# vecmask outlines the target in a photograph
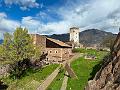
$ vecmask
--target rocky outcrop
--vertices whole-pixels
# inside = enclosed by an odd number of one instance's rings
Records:
[[[120,90],[120,31],[116,39],[112,48],[111,49],[110,55],[107,57],[105,59],[101,68],[97,73],[93,80],[91,80],[89,81],[87,86],[86,86],[85,90]]]

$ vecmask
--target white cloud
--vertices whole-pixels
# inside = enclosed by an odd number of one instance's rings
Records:
[[[40,21],[34,19],[33,17],[29,16],[27,17],[23,17],[21,23],[21,25],[26,27],[31,30],[36,30],[40,25]]]
[[[2,19],[3,18],[8,16],[3,12],[0,13],[0,18]]]
[[[55,34],[63,33],[67,33],[70,26],[71,28],[71,25],[69,24],[71,23],[62,21],[58,22],[50,22],[46,24],[45,24],[39,20],[36,19],[36,18],[29,16],[27,17],[23,17],[22,22],[21,20],[21,25],[24,27],[28,28],[30,33],[37,33],[35,32],[42,34],[52,34],[57,33]]]
[[[61,22],[56,22],[48,23],[45,25],[43,25],[44,30],[47,31],[51,30],[52,31],[51,34],[55,34],[54,33],[58,34],[63,33],[67,33],[70,26],[70,23],[69,22],[59,21]]]
[[[2,36],[5,31],[6,32],[13,32],[14,31],[16,27],[20,26],[20,23],[17,21],[12,20],[8,19],[6,14],[2,12],[0,14],[0,32],[2,35],[0,35],[0,38],[4,37]]]
[[[69,7],[61,7],[58,12],[58,14],[62,15],[62,16],[64,20],[62,21],[69,22],[72,24],[70,25],[74,25],[78,26],[83,29],[94,28],[102,29],[107,31],[107,27],[109,27],[108,29],[112,28],[114,26],[110,24],[115,24],[113,23],[115,18],[119,21],[120,19],[120,5],[119,0],[90,0],[86,3],[82,4],[77,2],[76,5],[74,2],[73,6]],[[111,18],[112,19],[112,23],[108,22]],[[117,29],[115,32],[118,31]],[[112,29],[111,31],[113,31]]]
[[[70,6],[69,4],[68,6],[69,2],[66,3],[68,4],[56,10],[55,8],[57,14],[61,16],[62,20],[61,21],[57,21],[45,23],[44,24],[42,20],[40,20],[39,16],[43,17],[43,19],[49,16],[47,13],[40,12],[37,16],[38,17],[30,17],[32,16],[23,17],[21,21],[16,21],[8,19],[6,14],[4,13],[0,13],[0,31],[4,31],[5,30],[11,32],[13,32],[16,27],[21,25],[22,26],[28,28],[30,33],[33,33],[38,32],[41,34],[65,33],[67,33],[70,27],[75,26],[80,27],[80,29],[81,31],[86,29],[95,28],[102,30],[109,31],[113,31],[111,32],[117,33],[118,31],[117,27],[112,27],[115,26],[119,26],[120,24],[116,22],[120,22],[120,5],[119,0],[90,0],[86,3],[82,4],[78,1],[77,3],[71,2],[73,3],[72,5],[70,1]],[[6,1],[10,1],[6,3],[11,4],[18,4],[18,1],[20,2],[24,2],[24,1],[28,2],[28,1],[32,2],[36,2],[36,0],[25,0],[20,1],[18,0],[16,2],[12,3],[14,2],[10,2],[15,0],[8,0]],[[26,8],[25,9],[29,7],[31,6],[26,6],[22,8]]]
[[[4,0],[5,4],[8,5],[13,5],[11,4],[19,5],[22,10],[25,10],[31,8],[38,8],[39,6],[39,4],[35,1],[37,0]]]

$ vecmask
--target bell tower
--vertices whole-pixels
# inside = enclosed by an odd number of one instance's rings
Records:
[[[75,27],[71,27],[73,28],[70,28],[70,43],[71,41],[74,45],[74,47],[78,47],[79,45],[79,28]]]

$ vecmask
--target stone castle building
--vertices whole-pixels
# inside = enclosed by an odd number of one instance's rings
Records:
[[[31,35],[33,39],[33,44],[40,47],[41,51],[41,54],[47,54],[45,61],[47,62],[56,63],[60,63],[69,59],[72,54],[72,47],[69,45],[61,41],[55,39],[49,38],[48,37],[37,34],[33,34]]]
[[[65,61],[69,59],[72,54],[72,49],[76,47],[83,47],[83,45],[79,43],[79,28],[75,27],[71,27],[73,28],[70,28],[70,41],[65,43],[59,40],[54,39],[50,38],[47,37],[42,35],[36,34],[31,34],[31,35],[33,39],[33,44],[40,47],[41,51],[41,54],[47,54],[46,59],[46,61],[54,63],[53,62],[57,63],[55,62],[59,62],[58,63]]]

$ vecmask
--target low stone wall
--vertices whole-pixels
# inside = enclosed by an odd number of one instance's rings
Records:
[[[8,65],[0,65],[0,77],[7,76],[8,74],[8,70],[9,72],[10,66]]]

